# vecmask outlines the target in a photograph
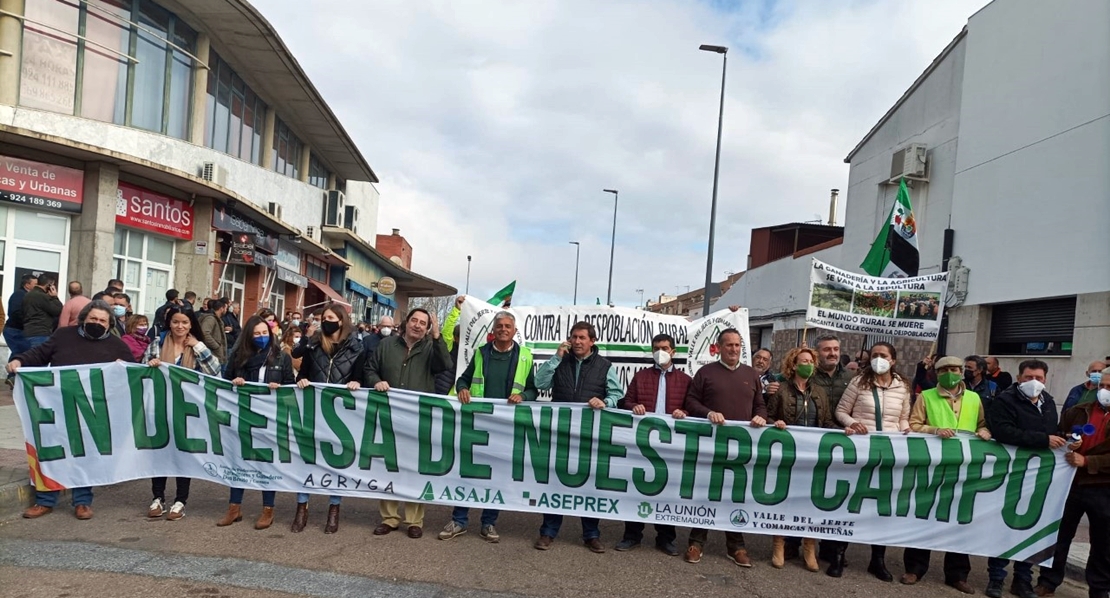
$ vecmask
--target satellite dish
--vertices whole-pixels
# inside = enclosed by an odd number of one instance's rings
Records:
[[[392,262],[398,265],[403,265],[403,263],[400,257],[398,256],[393,256],[389,258],[391,262]]]

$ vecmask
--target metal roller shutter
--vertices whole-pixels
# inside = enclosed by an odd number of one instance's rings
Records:
[[[1071,341],[1074,333],[1076,302],[1075,296],[1067,298],[994,305],[991,326],[991,343],[1060,342]]]

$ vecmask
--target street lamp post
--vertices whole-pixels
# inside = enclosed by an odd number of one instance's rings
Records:
[[[612,305],[611,292],[612,294],[612,287],[613,267],[615,251],[615,238],[617,211],[619,196],[618,190],[612,189],[603,189],[603,192],[614,194],[614,211],[612,232],[611,247],[607,296],[607,305]]]
[[[467,259],[468,264],[467,269],[466,284],[464,294],[469,295],[469,281],[470,277],[472,256],[468,254]]]
[[[724,102],[725,96],[725,85],[727,70],[727,46],[702,45],[698,48],[703,51],[707,51],[721,54],[723,59],[722,66],[722,79],[715,162],[711,207],[711,217],[708,242],[708,249],[703,310],[703,317],[709,313],[710,307],[710,287],[712,283],[712,274],[715,228],[715,222],[717,206],[718,183],[721,147]]]
[[[643,299],[644,289],[636,289],[636,292],[639,293],[640,297],[640,301],[638,306],[643,306],[644,302]]]
[[[571,241],[568,243],[576,246],[576,264],[575,268],[574,289],[574,294],[573,305],[576,305],[577,297],[579,270],[580,246],[580,242],[575,241]]]

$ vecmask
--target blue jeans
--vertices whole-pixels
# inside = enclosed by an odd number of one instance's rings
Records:
[[[29,349],[36,347],[44,343],[49,340],[50,336],[36,336],[32,337],[26,337],[26,342]]]
[[[540,531],[540,536],[547,536],[553,538],[557,537],[559,531],[565,516],[558,514],[543,514],[543,522]],[[583,541],[600,538],[599,519],[595,518],[581,517],[582,531],[582,537]]]
[[[1006,567],[1010,562],[1009,560],[996,557],[989,557],[987,564],[989,581],[1002,583],[1006,580],[1007,574]],[[1032,564],[1022,561],[1014,561],[1013,565],[1015,581],[1022,582],[1032,585]]]
[[[245,489],[237,488],[231,488],[229,503],[232,504],[242,504]],[[268,490],[264,490],[262,493],[262,503],[264,507],[273,507],[275,503],[276,491]]]
[[[9,360],[14,357],[29,350],[31,347],[28,345],[24,335],[23,330],[7,327],[3,328],[3,336],[10,350],[10,356]]]
[[[311,494],[305,493],[297,493],[297,502],[300,504],[307,503]],[[329,498],[329,505],[340,505],[342,496],[331,495]]]
[[[452,514],[452,519],[455,523],[464,528],[468,526],[468,515],[469,509],[466,507],[454,507]],[[500,511],[492,509],[483,509],[481,516],[481,526],[492,526],[496,524]]]
[[[90,507],[93,499],[93,492],[91,487],[79,487],[71,489],[72,504],[74,507],[82,505]],[[50,508],[54,508],[58,501],[59,491],[38,491],[36,494],[36,504]]]

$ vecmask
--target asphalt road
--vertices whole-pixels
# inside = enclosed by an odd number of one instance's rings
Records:
[[[503,513],[499,522],[500,544],[487,544],[474,532],[443,542],[434,537],[450,517],[447,507],[429,506],[424,538],[415,541],[398,532],[379,538],[370,533],[379,522],[376,501],[345,500],[338,534],[322,534],[327,499],[316,497],[310,503],[309,527],[299,535],[288,531],[295,505],[292,494],[279,494],[275,526],[259,532],[251,524],[261,509],[259,492],[246,493],[244,522],[222,529],[214,525],[226,509],[227,488],[196,479],[185,518],[177,522],[144,518],[150,496],[147,480],[97,489],[94,520],[77,521],[68,507],[36,520],[13,520],[0,525],[0,596],[65,598],[87,596],[307,596],[330,597],[367,596],[462,598],[502,595],[633,598],[771,596],[782,598],[823,596],[961,596],[942,584],[941,555],[935,553],[930,574],[915,587],[883,583],[864,573],[869,548],[855,545],[849,551],[850,566],[841,580],[805,571],[796,560],[780,571],[769,566],[770,537],[748,535],[748,546],[756,565],[751,569],[740,569],[724,556],[723,534],[711,532],[705,558],[695,566],[651,549],[651,529],[644,547],[624,554],[611,550],[624,530],[621,522],[602,522],[602,539],[610,551],[596,556],[581,546],[579,521],[569,517],[553,548],[545,553],[532,548],[540,521],[535,514]],[[985,559],[975,557],[970,581],[980,594],[986,583]],[[901,573],[901,550],[888,551],[888,565],[896,577]],[[1085,588],[1065,585],[1056,594],[1064,598],[1086,596]],[[472,529],[479,513],[471,512]]]

